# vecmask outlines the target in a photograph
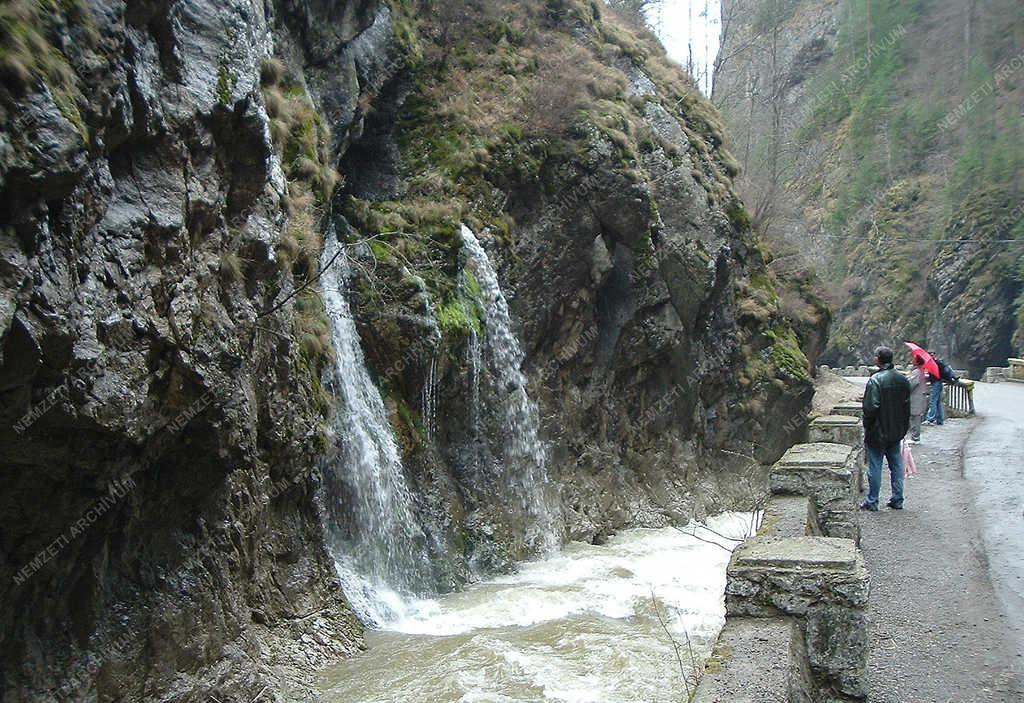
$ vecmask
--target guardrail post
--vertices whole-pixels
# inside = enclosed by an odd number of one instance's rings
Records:
[[[969,380],[965,380],[958,384],[944,384],[943,391],[943,402],[947,409],[953,413],[966,416],[973,416],[975,412],[974,397],[973,399],[974,382]]]

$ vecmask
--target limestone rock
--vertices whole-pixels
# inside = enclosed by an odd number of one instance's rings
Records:
[[[862,556],[852,540],[821,537],[751,539],[734,552],[727,573],[726,608],[728,617],[751,616],[770,618],[786,615],[798,618],[804,634],[807,658],[816,700],[859,701],[867,697],[867,639],[865,610],[870,589],[868,575]]]
[[[790,703],[793,699],[790,694],[791,680],[799,680],[799,672],[793,665],[801,659],[802,636],[793,620],[783,617],[768,619],[735,617],[727,620],[696,690],[692,703]]]
[[[416,167],[401,146],[416,121],[448,127],[438,96],[416,93],[425,75],[409,69],[437,37],[413,37],[419,22],[397,16],[405,4],[360,0],[210,0],[129,2],[20,3],[45,10],[40,37],[67,81],[33,79],[16,89],[0,84],[0,348],[0,461],[5,483],[0,518],[6,545],[0,560],[0,659],[3,700],[249,700],[282,690],[278,674],[308,686],[312,668],[361,646],[361,631],[335,578],[318,513],[324,400],[317,371],[295,329],[301,306],[288,297],[306,275],[285,262],[301,233],[312,250],[349,198],[401,202],[437,173]],[[740,283],[769,278],[759,242],[735,194],[712,110],[691,116],[624,52],[613,50],[604,67],[643,101],[617,96],[639,142],[624,152],[609,131],[590,124],[571,150],[543,147],[538,169],[560,156],[557,172],[538,175],[513,156],[514,176],[495,172],[459,204],[411,201],[417,241],[429,241],[430,273],[399,267],[393,300],[374,310],[366,288],[352,287],[363,347],[389,403],[423,519],[453,544],[461,561],[441,578],[446,589],[467,580],[471,567],[502,568],[522,553],[500,531],[503,507],[487,481],[494,457],[474,447],[469,335],[441,350],[440,300],[431,300],[424,279],[458,276],[460,251],[431,218],[470,217],[480,199],[495,203],[504,232],[486,232],[526,357],[523,368],[544,420],[553,482],[565,506],[565,531],[574,538],[598,540],[624,525],[662,525],[744,502],[750,445],[757,461],[771,462],[801,433],[811,382],[776,367],[760,318],[741,315]],[[331,145],[311,167],[326,193],[304,224],[280,159],[289,134],[330,127]],[[418,436],[415,418],[429,368],[435,368],[443,430],[428,441]],[[84,535],[64,536],[114,485],[122,493]],[[291,114],[302,124],[286,124],[265,79],[272,73]],[[559,42],[604,40],[565,20]],[[499,158],[494,139],[481,139],[479,163]],[[766,312],[780,328],[790,323],[778,304]],[[332,166],[344,172],[343,190],[331,193]],[[506,108],[511,115],[523,107],[518,87]],[[800,342],[823,332],[824,320]]]
[[[824,534],[833,537],[844,537],[859,541],[859,528],[854,518],[857,478],[860,471],[858,450],[848,445],[827,443],[795,444],[772,468],[770,478],[772,494],[807,496],[814,501],[818,521]]]

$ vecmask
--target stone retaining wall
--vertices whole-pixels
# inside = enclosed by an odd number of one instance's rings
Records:
[[[847,538],[859,544],[860,533],[855,518],[857,491],[857,476],[860,472],[857,463],[859,455],[855,448],[849,445],[830,443],[806,443],[793,446],[772,468],[770,476],[770,489],[774,496],[803,496],[812,500],[817,521],[823,536]]]
[[[878,367],[865,365],[840,367],[833,368],[828,366],[823,365],[818,367],[819,371],[823,372],[827,372],[844,377],[869,377],[878,370]],[[905,364],[898,364],[894,366],[898,371],[906,373],[910,370],[910,366]],[[953,369],[957,376],[961,378],[968,378],[968,372],[964,369]]]
[[[985,383],[998,383],[1007,381],[1009,378],[1009,367],[987,367],[980,380]]]
[[[810,422],[808,429],[808,441],[813,443],[820,442],[843,444],[853,447],[856,453],[856,460],[853,468],[858,492],[863,492],[865,488],[865,464],[864,431],[860,413],[853,415],[845,415],[837,413],[833,407],[833,414],[816,418]]]
[[[752,539],[737,549],[729,565],[726,592],[726,616],[772,618],[789,615],[803,636],[803,650],[810,673],[809,699],[815,701],[861,701],[867,698],[867,644],[866,611],[870,581],[860,551],[850,539],[806,536],[798,537]]]
[[[1015,358],[1011,358],[1007,360],[1009,362],[1007,380],[1024,382],[1024,359]]]
[[[809,426],[807,443],[794,445],[770,470],[771,495],[758,534],[735,549],[728,568],[725,596],[726,624],[693,699],[698,703],[786,702],[791,703],[852,703],[866,700],[868,647],[866,613],[870,584],[859,542],[856,508],[863,485],[863,432],[859,417],[843,405],[833,415],[817,418]]]

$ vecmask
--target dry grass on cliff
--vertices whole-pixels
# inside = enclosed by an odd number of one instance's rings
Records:
[[[403,269],[414,270],[436,308],[445,310],[456,302],[460,222],[505,242],[513,236],[511,199],[525,193],[557,194],[571,187],[596,158],[637,182],[644,180],[640,156],[661,146],[676,161],[691,147],[709,198],[726,199],[729,171],[724,154],[716,148],[721,128],[715,113],[681,69],[670,61],[654,36],[633,26],[602,5],[584,0],[493,0],[465,3],[442,0],[392,0],[399,43],[409,52],[414,88],[403,104],[398,137],[407,190],[400,199],[386,201],[348,197],[340,209],[355,231],[375,238],[372,268],[376,279],[391,277],[390,285],[369,285],[360,305],[370,311],[395,307],[375,291],[402,290]],[[691,144],[672,144],[656,135],[645,117],[652,101],[677,118]],[[657,89],[645,96],[631,95],[628,86],[636,70],[650,77]],[[272,93],[267,110],[277,109]],[[372,97],[364,107],[372,114]]]
[[[412,58],[416,88],[405,104],[402,135],[403,162],[411,174],[407,199],[445,202],[475,229],[489,225],[494,233],[508,232],[503,196],[495,191],[495,184],[538,182],[546,189],[557,189],[564,173],[559,164],[575,163],[600,140],[610,144],[622,170],[637,173],[640,154],[660,144],[674,159],[687,147],[700,155],[695,174],[712,199],[726,199],[737,163],[720,147],[722,127],[716,112],[678,65],[669,60],[657,39],[603,5],[582,0],[492,0],[475,4],[441,0],[392,0],[396,21]],[[667,144],[654,134],[644,114],[653,100],[679,121],[690,145]],[[630,75],[636,67],[656,85],[656,93],[643,96],[629,94]]]
[[[695,129],[718,145],[722,131],[720,119],[679,66],[670,61],[655,37],[605,6],[578,0],[520,1],[498,0],[477,5],[425,1],[416,7],[417,28],[421,38],[422,55],[429,79],[423,85],[424,95],[435,103],[439,114],[468,128],[469,133],[482,138],[499,137],[511,125],[527,136],[556,137],[565,134],[602,100],[625,100],[627,79],[621,68],[631,62],[651,77],[667,106],[676,108]]]
[[[4,0],[0,10],[0,74],[4,86],[15,86],[19,89],[29,85],[34,78],[41,78],[55,91],[70,91],[78,80],[66,57],[46,38],[47,26],[54,8],[39,0]],[[72,0],[61,4],[68,20],[81,32],[87,45],[94,46],[98,41],[95,24],[86,4],[78,0]]]
[[[575,38],[545,23],[531,3],[524,3],[517,9],[512,2],[494,2],[477,8],[461,18],[460,38],[453,50],[448,44],[451,18],[442,13],[425,13],[419,28],[425,39],[424,59],[430,79],[422,84],[423,96],[435,105],[435,113],[448,123],[463,128],[468,135],[483,140],[501,139],[511,128],[529,136],[549,137],[564,134],[578,119],[579,113],[593,98],[620,93],[624,83],[621,75],[604,65]]]

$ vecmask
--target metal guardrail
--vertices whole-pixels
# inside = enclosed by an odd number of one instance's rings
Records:
[[[974,397],[973,399],[974,382],[969,380],[962,380],[960,384],[943,384],[943,399],[944,405],[948,412],[952,416],[973,416],[975,412]]]

